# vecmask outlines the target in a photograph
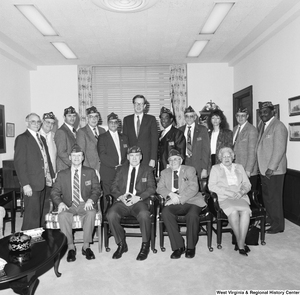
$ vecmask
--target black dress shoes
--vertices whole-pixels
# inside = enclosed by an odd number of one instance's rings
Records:
[[[149,255],[150,247],[150,242],[143,242],[141,248],[141,249],[136,259],[137,260],[142,261],[146,259],[147,259],[148,253]]]
[[[185,257],[188,258],[194,258],[195,254],[195,248],[193,249],[187,249],[185,253]]]
[[[179,259],[184,252],[185,252],[185,248],[183,247],[184,248],[180,248],[174,251],[171,255],[171,259]]]
[[[122,257],[122,254],[128,251],[128,247],[126,241],[124,240],[122,241],[118,244],[118,247],[116,251],[113,255],[112,258],[114,259],[118,259]]]
[[[248,255],[245,249],[239,249],[239,254],[243,255],[244,256],[248,256]]]
[[[69,250],[67,256],[67,262],[72,262],[76,260],[76,248],[75,250],[71,249],[73,250]]]
[[[93,252],[90,248],[86,248],[85,251],[82,247],[82,255],[86,256],[86,259],[91,260],[91,259],[95,259],[95,256]]]
[[[246,253],[249,253],[251,251],[249,247],[246,245],[244,245],[244,249]],[[237,244],[235,244],[235,248],[234,249],[235,251],[240,250]]]

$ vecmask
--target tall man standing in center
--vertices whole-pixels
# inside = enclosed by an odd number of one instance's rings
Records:
[[[142,163],[146,164],[154,168],[157,157],[158,135],[158,130],[156,120],[154,116],[143,113],[146,107],[146,98],[142,95],[137,95],[133,97],[134,113],[133,115],[126,116],[123,121],[123,132],[128,138],[129,146],[139,146],[143,152],[143,156]]]

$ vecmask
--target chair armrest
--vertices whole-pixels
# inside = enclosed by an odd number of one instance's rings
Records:
[[[248,195],[250,200],[250,204],[251,206],[259,209],[263,208],[263,207],[259,202],[257,197],[259,192],[256,190],[251,190],[249,195]]]
[[[210,194],[213,201],[214,207],[214,208],[217,212],[221,212],[222,209],[220,208],[218,200],[218,196],[215,192],[211,192]]]

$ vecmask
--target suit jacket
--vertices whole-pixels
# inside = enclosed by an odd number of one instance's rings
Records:
[[[58,171],[71,167],[71,162],[69,158],[70,153],[73,146],[76,142],[76,138],[66,124],[63,124],[56,132],[54,138],[57,149],[57,157],[56,164],[57,171]]]
[[[145,200],[149,197],[155,193],[156,189],[154,176],[153,169],[149,166],[145,164],[140,164],[139,170],[136,179],[135,187],[136,191],[136,195],[140,197]],[[116,199],[122,195],[125,194],[126,190],[128,176],[129,166],[129,162],[126,163],[118,167],[116,175],[111,188],[111,192],[114,198]]]
[[[203,195],[199,190],[198,181],[195,168],[189,166],[181,165],[178,182],[179,186],[178,192],[180,199],[181,204],[187,203],[196,205],[200,207],[206,206]],[[172,192],[172,174],[173,172],[171,168],[166,168],[168,169],[163,170],[157,187],[157,193],[161,195],[165,198]]]
[[[51,192],[51,197],[54,203],[57,207],[63,201],[68,207],[72,207],[72,183],[71,176],[72,178],[71,168],[67,168],[67,169],[59,171]],[[81,171],[81,179],[80,184],[81,192],[81,196],[85,202],[89,199],[92,199],[94,203],[94,207],[96,207],[97,201],[100,195],[101,190],[100,189],[100,185],[99,180],[94,169],[88,167],[82,166]]]
[[[218,154],[220,149],[224,147],[228,147],[233,148],[233,133],[231,130],[227,129],[220,129],[219,134],[217,139],[216,154],[216,164],[220,163],[221,162],[218,158]],[[212,131],[210,129],[209,134],[209,136],[211,140],[211,137]]]
[[[97,150],[97,143],[98,141],[95,136],[88,124],[84,127],[80,128],[77,132],[76,137],[76,141],[83,151],[85,155],[85,158],[83,164],[88,167],[92,168],[98,171],[100,170],[100,161],[99,156]],[[98,132],[99,136],[104,133],[106,133],[104,129],[100,127],[96,127]]]
[[[27,130],[18,136],[15,141],[15,145],[14,164],[19,181],[22,187],[26,185],[30,185],[33,191],[42,191],[45,187],[46,183],[45,178],[44,165],[44,161],[42,153],[40,148],[37,142],[30,132]],[[53,179],[55,176],[51,162],[46,141],[44,137],[40,136],[44,146],[46,154],[49,167],[50,174]]]
[[[220,164],[217,164],[212,167],[210,174],[208,186],[209,190],[213,192],[217,193],[219,201],[222,201],[228,198],[225,194],[229,186],[224,168],[222,168]],[[236,166],[235,173],[238,179],[238,186],[230,186],[230,189],[237,192],[241,191],[243,194],[243,199],[249,203],[250,203],[247,193],[251,190],[251,184],[248,178],[242,165],[238,164],[232,164]]]
[[[183,159],[185,158],[186,150],[186,142],[184,134],[182,131],[172,126],[171,128],[158,143],[158,151],[159,171],[163,170],[167,167],[168,163],[168,156],[169,152],[171,149],[176,148],[180,153]],[[160,131],[159,135],[159,139],[160,138],[163,131]]]
[[[116,168],[119,164],[119,159],[116,147],[112,137],[109,131],[99,136],[97,147],[98,153],[101,161],[100,172],[101,180],[106,181],[111,181],[114,179],[116,172]],[[128,142],[127,136],[118,133],[120,142],[121,164],[122,164],[127,160],[127,156]]]
[[[273,169],[275,175],[286,174],[287,162],[286,154],[287,144],[288,132],[286,127],[281,121],[274,117],[262,135],[261,134],[262,130],[260,129],[257,143],[256,148],[257,159],[259,168],[261,174],[264,175],[267,169]]]
[[[243,166],[245,170],[251,173],[251,175],[257,175],[258,168],[256,158],[255,148],[257,143],[258,135],[258,131],[253,125],[248,122],[247,121],[242,130],[239,134],[234,146],[235,158],[235,163],[239,163]],[[238,128],[238,125],[233,128],[233,134],[235,134]]]
[[[195,123],[195,126],[193,135],[192,150],[192,154],[191,159],[193,164],[192,166],[196,169],[199,179],[201,176],[201,171],[204,169],[208,170],[209,169],[210,157],[210,142],[207,128],[204,126]],[[184,134],[187,126],[188,125],[184,125],[179,128]]]
[[[152,159],[156,161],[157,159],[158,134],[158,129],[156,120],[154,116],[150,115],[144,114],[142,120],[138,138],[136,135],[134,123],[134,115],[130,115],[125,117],[123,121],[123,133],[128,137],[129,145],[130,147],[135,145],[139,146],[142,150],[143,158],[141,162],[148,165],[150,160]]]

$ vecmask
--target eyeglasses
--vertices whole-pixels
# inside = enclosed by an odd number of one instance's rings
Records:
[[[145,104],[143,103],[134,103],[135,106],[143,106]]]
[[[37,121],[32,120],[28,122],[32,125],[40,125],[41,123],[40,119],[39,121]]]
[[[96,115],[94,116],[90,115],[89,114],[88,118],[93,119],[97,119],[98,121],[99,117],[100,116]]]
[[[238,117],[243,118],[244,118],[248,115],[244,114],[238,114],[237,113],[236,118],[240,118]]]
[[[46,121],[46,119],[43,123],[47,125],[54,125],[56,123],[54,122]]]
[[[119,124],[118,121],[109,121],[109,124],[114,125],[118,125]]]
[[[185,115],[185,118],[194,118],[194,115]]]

